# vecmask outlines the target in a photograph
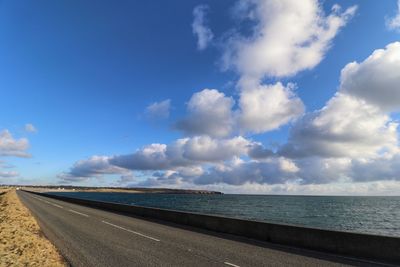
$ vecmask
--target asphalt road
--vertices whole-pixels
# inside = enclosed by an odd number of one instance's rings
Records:
[[[364,262],[332,255],[254,241],[248,239],[191,228],[151,221],[69,203],[20,191],[18,191],[18,195],[23,203],[27,206],[38,221],[44,234],[48,237],[72,266],[114,266],[216,266],[348,266],[377,266],[370,262]]]

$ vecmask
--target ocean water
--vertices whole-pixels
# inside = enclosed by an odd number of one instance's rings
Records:
[[[234,195],[230,194],[220,195],[170,194],[144,194],[81,192],[58,192],[54,194],[72,197],[119,203],[184,211],[219,215],[237,218],[277,223],[281,223],[326,229],[347,231],[400,237],[400,197],[383,197],[321,196],[286,196],[264,195]]]

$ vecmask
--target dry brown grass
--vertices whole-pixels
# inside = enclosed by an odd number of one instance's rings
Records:
[[[0,187],[0,194],[1,196],[4,192],[5,193],[11,189],[4,187]]]
[[[0,266],[49,266],[54,267],[66,265],[62,258],[54,246],[43,235],[37,223],[29,211],[20,201],[14,189],[7,192],[0,196]]]

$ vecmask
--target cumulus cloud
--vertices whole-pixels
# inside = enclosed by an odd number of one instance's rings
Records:
[[[365,159],[367,160],[359,159],[353,159],[352,161],[350,174],[354,181],[361,182],[366,182],[384,180],[391,180],[400,181],[400,153],[399,153],[389,157],[382,157],[371,159]]]
[[[15,171],[9,171],[3,172],[5,171],[0,171],[0,178],[11,178],[19,176],[19,173]]]
[[[170,99],[166,99],[166,100],[159,102],[155,102],[146,107],[145,113],[148,118],[153,119],[161,118],[164,119],[169,117],[170,113],[171,102]]]
[[[200,176],[194,180],[194,183],[199,184],[216,184],[221,183],[233,185],[242,185],[246,183],[269,184],[275,184],[284,183],[295,178],[295,175],[298,169],[294,163],[287,159],[281,158],[272,158],[265,161],[245,161],[238,159],[234,160],[229,164],[218,165],[209,169],[206,173]]]
[[[231,36],[223,56],[223,63],[226,68],[233,68],[243,75],[242,79],[254,79],[259,80],[265,76],[274,77],[280,77],[291,76],[300,71],[313,68],[322,60],[331,44],[332,40],[354,14],[356,10],[355,5],[343,11],[338,5],[334,5],[330,14],[325,15],[321,5],[317,0],[298,1],[294,0],[245,0],[237,3],[235,15],[254,23],[252,34],[248,37],[238,34]]]
[[[346,65],[341,72],[341,91],[359,98],[367,100],[366,101],[379,107],[384,111],[400,111],[400,42],[395,42],[386,46],[386,48],[376,50],[366,59],[362,63],[353,62]]]
[[[25,151],[29,148],[29,142],[26,138],[14,139],[11,133],[7,130],[4,130],[0,132],[0,156],[8,156],[23,157],[25,158],[30,157],[30,154]]]
[[[205,170],[201,168],[187,175],[181,170],[169,170],[160,172],[156,172],[149,178],[139,185],[156,186],[179,186],[184,184],[194,186],[199,185],[203,186],[216,185],[230,185],[239,187],[245,185],[275,185],[279,184],[287,186],[291,185],[295,187],[299,190],[300,186],[317,185],[324,185],[356,182],[357,183],[384,181],[396,181],[400,180],[399,172],[400,153],[390,158],[381,157],[373,159],[364,160],[345,158],[333,158],[311,157],[296,159],[290,159],[282,157],[269,157],[263,160],[243,160],[239,158],[235,158],[231,161],[215,164]]]
[[[166,187],[173,188],[180,187],[184,182],[180,176],[176,171],[168,170],[167,171],[161,172],[154,172],[151,177],[150,177],[145,180],[138,183],[137,186],[152,187],[163,187],[168,186]]]
[[[205,89],[194,94],[188,102],[188,116],[182,120],[178,121],[175,126],[178,129],[189,135],[208,135],[214,137],[226,137],[236,132],[247,133],[262,133],[276,129],[285,124],[296,119],[304,113],[304,106],[302,101],[295,95],[293,83],[286,86],[279,82],[272,85],[259,85],[252,89],[241,91],[239,101],[239,108],[235,110],[233,109],[235,102],[232,97],[225,96],[225,94],[215,89]]]
[[[323,109],[306,115],[303,119],[297,122],[290,131],[288,143],[281,148],[279,154],[289,157],[322,156],[320,157],[370,157],[376,155],[376,153],[395,150],[397,146],[397,123],[393,122],[387,114],[381,112],[379,108],[364,101],[349,95],[339,93],[331,99]]]
[[[341,72],[341,82],[339,91],[321,110],[308,114],[291,129],[288,143],[281,148],[280,154],[289,157],[317,156],[326,157],[374,158],[385,153],[391,155],[398,152],[398,123],[390,117],[390,112],[399,111],[400,107],[400,73],[396,70],[400,69],[400,42],[388,44],[385,49],[375,50],[367,59],[360,63],[354,62],[346,65]]]
[[[392,30],[400,30],[400,0],[398,0],[397,5],[397,14],[393,17],[389,19],[386,20],[386,24],[389,29]]]
[[[235,156],[245,155],[251,146],[251,142],[244,138],[240,136],[229,139],[213,139],[207,136],[200,136],[189,139],[185,144],[183,156],[188,159],[196,161],[211,162],[216,162],[221,161],[228,160]]]
[[[181,144],[185,141],[183,140],[178,140],[173,144],[169,146],[162,144],[154,144],[148,145],[132,154],[122,155],[115,156],[110,159],[110,163],[116,166],[128,169],[135,170],[160,170],[169,169],[178,166],[190,165],[190,162],[182,158]]]
[[[187,186],[194,187],[198,185],[204,186],[220,184],[239,186],[247,183],[262,184],[278,184],[295,179],[295,174],[298,170],[294,163],[292,161],[282,158],[272,158],[262,162],[256,161],[244,161],[236,157],[234,159],[228,162],[213,165],[205,170],[196,168],[196,171],[190,171],[188,176],[182,169],[176,170],[169,170],[161,172],[156,172],[152,174],[153,175],[138,185],[143,186],[168,186],[172,187],[181,186]]]
[[[352,177],[350,173],[351,163],[351,159],[347,158],[329,158],[313,157],[304,158],[295,160],[294,161],[299,169],[297,175],[299,184],[327,184],[341,182],[347,182],[351,181]]]
[[[209,44],[212,40],[213,38],[213,34],[206,24],[206,13],[208,9],[208,5],[199,5],[194,8],[193,12],[194,20],[193,18],[192,28],[193,34],[196,35],[197,39],[197,46],[198,50],[204,50]]]
[[[232,108],[234,104],[234,100],[223,93],[215,89],[205,89],[192,95],[187,105],[189,115],[184,119],[176,123],[176,128],[183,131],[189,135],[209,135],[215,137],[224,137],[229,135],[233,128],[234,119],[233,118]]]
[[[136,177],[131,173],[129,174],[121,175],[119,179],[116,181],[116,185],[119,186],[123,186],[127,185],[136,181]]]
[[[264,147],[265,146],[261,143],[257,142],[253,142],[250,146],[250,147],[247,154],[248,154],[249,157],[253,159],[263,159],[275,156],[275,152],[272,150],[268,148]]]
[[[240,76],[237,86],[240,91],[239,108],[236,112],[232,112],[234,101],[216,90],[207,89],[195,94],[189,102],[188,108],[190,114],[188,118],[177,123],[177,128],[191,135],[201,135],[206,134],[215,137],[225,137],[233,132],[248,133],[262,133],[276,129],[299,117],[304,111],[304,106],[301,100],[296,95],[291,84],[284,86],[280,83],[266,85],[262,83],[263,78],[292,76],[300,71],[313,68],[322,60],[330,46],[333,39],[339,31],[355,13],[356,5],[342,11],[338,5],[334,5],[330,14],[325,15],[321,6],[317,0],[298,1],[292,0],[281,1],[275,0],[247,0],[237,2],[234,15],[242,20],[249,20],[252,24],[251,36],[245,36],[239,33],[240,29],[233,30],[234,34],[230,34],[228,38],[223,39],[223,54],[222,61],[225,69],[234,69]],[[195,11],[204,16],[204,7],[201,6]]]
[[[109,163],[109,157],[105,156],[93,156],[87,159],[78,161],[72,166],[70,170],[59,175],[58,176],[59,179],[65,182],[79,182],[87,180],[91,178],[101,177],[102,175],[109,174],[121,174],[128,175],[129,171],[120,167],[113,165]]]
[[[351,160],[343,158],[338,159],[332,158],[327,159],[316,157],[294,160],[282,157],[268,157],[267,159],[261,160],[251,160],[247,161],[239,159],[234,160],[228,163],[216,165],[209,169],[201,175],[191,180],[196,184],[201,184],[206,185],[219,183],[233,185],[243,185],[247,183],[260,184],[283,184],[287,183],[308,185],[306,184],[327,184],[335,182],[348,181],[350,178]]]
[[[178,139],[170,145],[162,144],[153,144],[146,146],[132,154],[115,156],[111,158],[109,162],[114,165],[131,170],[175,170],[182,167],[195,167],[202,163],[211,163],[220,162],[232,159],[233,157],[242,155],[247,153],[251,146],[251,142],[240,136],[229,139],[214,139],[208,136],[198,136],[191,138]]]
[[[25,125],[25,131],[31,133],[36,133],[37,131],[37,130],[33,124],[28,123],[28,124]]]
[[[275,129],[299,117],[304,111],[304,106],[301,100],[293,93],[293,85],[284,86],[279,82],[274,85],[261,85],[256,88],[250,90],[246,90],[241,93],[239,104],[240,108],[239,123],[241,131],[246,132],[261,133]]]

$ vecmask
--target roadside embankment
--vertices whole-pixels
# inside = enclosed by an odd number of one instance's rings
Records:
[[[4,194],[8,191],[11,189],[9,189],[4,187],[0,187],[0,196]]]
[[[66,266],[63,259],[54,246],[43,235],[38,224],[25,206],[20,201],[14,189],[11,189],[0,195],[0,266],[50,266],[54,267],[61,266]]]

